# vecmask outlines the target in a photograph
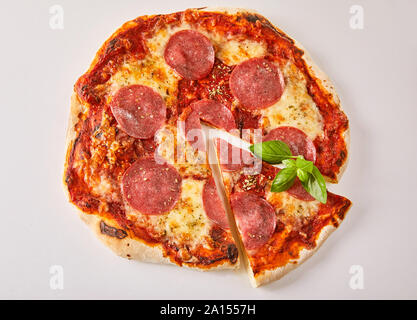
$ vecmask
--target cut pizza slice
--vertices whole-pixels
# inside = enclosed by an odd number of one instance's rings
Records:
[[[271,183],[280,169],[255,158],[247,151],[234,146],[221,139],[216,139],[216,150],[225,189],[237,228],[238,233],[244,249],[252,285],[256,287],[280,278],[303,262],[313,254],[330,234],[339,226],[351,205],[350,200],[329,192],[326,204],[321,203],[310,196],[303,188],[298,179],[288,191],[276,193],[271,191]],[[304,145],[295,139],[293,144],[293,148],[297,146],[301,149]]]

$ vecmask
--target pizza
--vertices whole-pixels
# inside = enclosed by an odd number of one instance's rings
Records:
[[[72,95],[64,173],[64,183],[70,201],[78,210],[79,215],[105,244],[121,257],[155,263],[167,263],[203,271],[239,268],[242,258],[248,262],[250,276],[254,287],[277,279],[309,257],[342,221],[351,204],[348,199],[329,192],[326,204],[318,202],[296,181],[286,192],[271,192],[271,183],[281,168],[261,161],[247,150],[234,146],[224,139],[206,137],[202,128],[207,126],[244,143],[279,140],[285,142],[294,154],[312,162],[328,182],[338,182],[347,164],[349,141],[349,124],[333,86],[325,74],[316,67],[302,46],[259,14],[245,9],[202,8],[162,15],[142,16],[124,24],[100,48],[88,70],[76,81]],[[209,152],[216,145],[218,163],[210,164]],[[221,176],[213,175],[212,166],[220,166]],[[228,203],[222,201],[222,193],[227,195]],[[222,153],[220,145],[227,146]]]

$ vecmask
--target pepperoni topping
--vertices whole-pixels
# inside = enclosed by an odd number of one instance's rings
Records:
[[[224,229],[229,229],[229,224],[227,216],[221,200],[218,194],[215,182],[213,178],[210,178],[205,184],[203,190],[203,197],[202,195],[203,201],[204,209],[208,217],[214,222]]]
[[[313,142],[310,140],[304,132],[294,127],[284,126],[271,130],[263,139],[263,141],[280,140],[286,143],[289,147],[293,155],[303,155],[305,159],[314,162],[316,159],[316,149]]]
[[[251,153],[238,147],[234,146],[226,141],[220,138],[216,138],[215,142],[219,163],[224,171],[237,171],[241,169],[245,166],[252,166],[256,160]]]
[[[184,112],[183,117],[185,117],[184,125],[185,139],[192,145],[194,149],[199,150],[204,152],[206,149],[204,134],[201,125],[200,119],[196,111],[189,109]]]
[[[312,201],[316,199],[313,197],[305,190],[300,181],[297,177],[296,179],[294,182],[294,183],[287,191],[290,195],[300,200],[307,201]]]
[[[164,55],[166,63],[185,79],[190,80],[198,80],[207,76],[211,71],[213,67],[215,59],[215,54],[213,46],[208,38],[196,31],[192,30],[183,30],[172,35],[167,44],[165,50]]]
[[[143,139],[152,138],[157,130],[163,125],[166,118],[166,106],[162,98],[159,94],[149,87],[141,85],[132,85],[119,89],[116,94],[115,94],[111,103],[111,109],[118,123],[124,132],[133,137]]]
[[[253,250],[262,247],[270,238],[273,234],[276,227],[276,216],[273,207],[264,199],[251,193],[243,192],[239,192],[231,195],[231,206],[233,210],[237,225],[241,234],[243,243],[246,249]]]
[[[231,74],[229,82],[231,91],[232,93],[247,110],[255,110],[267,108],[277,102],[280,98],[284,90],[284,79],[280,70],[272,63],[262,58],[253,58],[243,62],[236,67]]]
[[[181,193],[181,184],[182,180],[180,175],[175,168],[167,164],[159,164],[151,157],[137,159],[125,173],[122,179],[122,190],[124,197],[131,207],[139,211],[144,214],[153,215],[157,215],[165,213],[171,210],[177,202]]]
[[[235,122],[232,112],[225,106],[219,102],[212,100],[208,99],[205,99],[194,102],[190,106],[193,110],[197,112],[199,118],[206,122],[215,127],[224,129],[227,131],[237,128]]]

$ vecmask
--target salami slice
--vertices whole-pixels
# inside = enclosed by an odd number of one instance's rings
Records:
[[[294,183],[287,191],[290,195],[300,200],[307,201],[312,201],[316,199],[313,197],[305,190],[300,181],[297,177],[296,179],[294,182]]]
[[[125,173],[122,179],[122,190],[124,197],[131,207],[144,214],[153,215],[157,215],[165,213],[171,210],[177,202],[181,194],[181,186],[182,180],[180,175],[174,167],[168,164],[159,164],[150,156],[145,158],[141,158],[134,162],[131,166]]]
[[[303,155],[305,159],[314,162],[316,159],[316,149],[313,142],[310,140],[304,132],[294,127],[287,126],[284,126],[273,129],[263,138],[263,141],[280,140],[286,143],[289,147],[293,155]]]
[[[238,171],[246,166],[253,166],[256,159],[250,152],[235,146],[220,138],[216,138],[215,142],[219,163],[224,171]]]
[[[164,124],[166,117],[166,106],[162,98],[159,94],[149,87],[141,85],[131,85],[118,90],[114,96],[111,103],[111,109],[118,123],[124,132],[133,137],[143,139],[152,138],[157,130]]]
[[[194,149],[201,151],[206,151],[205,139],[201,124],[200,119],[197,113],[191,109],[185,111],[182,117],[185,117],[184,126],[185,139],[192,145]]]
[[[232,112],[225,106],[219,102],[212,100],[208,99],[205,99],[194,102],[190,106],[198,115],[200,119],[215,127],[224,129],[227,131],[229,131],[237,128]]]
[[[167,44],[164,52],[164,56],[166,63],[185,79],[190,80],[198,80],[207,76],[211,71],[214,65],[215,57],[214,49],[209,39],[199,32],[192,30],[184,30],[178,32],[171,36]]]
[[[216,185],[214,180],[215,179],[211,178],[204,184],[203,195],[202,194],[204,209],[208,217],[214,222],[224,229],[230,229],[229,224],[225,209],[221,200],[218,194]]]
[[[277,102],[280,98],[284,90],[284,79],[282,73],[275,65],[263,58],[252,58],[241,63],[234,69],[230,77],[229,83],[232,94],[238,99],[245,109],[252,110],[257,110],[266,108]]]
[[[266,244],[273,234],[276,227],[276,215],[273,208],[265,199],[253,194],[245,192],[239,192],[231,195],[231,206],[233,210],[237,225],[241,234],[243,243],[246,249],[250,250],[254,250],[259,248]]]

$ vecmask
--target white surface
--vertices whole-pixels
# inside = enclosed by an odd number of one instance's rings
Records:
[[[416,97],[417,79],[416,1],[252,1],[138,1],[57,1],[2,1],[0,5],[0,24],[2,32],[1,61],[1,120],[2,151],[0,160],[2,176],[0,180],[2,226],[0,234],[0,298],[124,298],[229,299],[356,298],[417,298],[417,214],[416,205],[417,177],[416,122],[417,114]],[[350,198],[354,204],[345,221],[315,256],[280,281],[258,289],[251,288],[244,272],[199,273],[174,267],[133,262],[118,257],[96,240],[67,202],[61,183],[63,166],[65,133],[72,87],[76,80],[87,68],[99,46],[124,22],[144,14],[166,13],[207,4],[253,8],[301,42],[310,52],[315,60],[334,81],[350,120],[352,142],[349,166],[340,184],[329,189]],[[365,11],[363,31],[349,28],[349,7],[354,4],[362,5]],[[49,6],[60,4],[64,10],[64,30],[51,30],[49,26]],[[64,290],[52,290],[49,285],[51,265],[62,265],[64,272]],[[364,290],[352,290],[349,286],[351,265],[361,265],[364,270]]]

